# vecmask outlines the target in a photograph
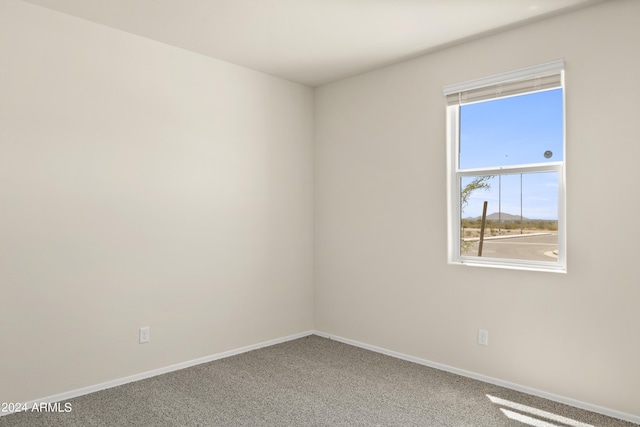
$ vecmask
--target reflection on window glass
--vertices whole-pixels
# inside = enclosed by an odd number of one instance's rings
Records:
[[[460,255],[479,256],[479,251],[484,203],[487,202],[481,257],[500,258],[539,261],[557,261],[558,247],[558,172],[540,172],[496,175],[461,177],[461,235]]]

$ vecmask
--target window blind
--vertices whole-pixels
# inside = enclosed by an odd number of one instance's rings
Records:
[[[560,60],[549,63],[513,71],[463,83],[446,86],[444,92],[448,105],[456,105],[481,101],[492,99],[557,88],[562,87],[562,72],[564,68],[564,61]]]

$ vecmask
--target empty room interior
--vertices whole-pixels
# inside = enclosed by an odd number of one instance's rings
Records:
[[[179,2],[175,0],[0,0],[0,403],[57,402],[213,360],[314,335],[545,398],[640,425],[640,287],[634,259],[640,240],[639,227],[628,222],[638,215],[640,0],[339,1],[261,0]],[[561,147],[533,168],[557,175],[558,247],[541,260],[518,263],[491,258],[493,245],[519,238],[485,240],[486,257],[463,257],[457,186],[471,172],[457,171],[451,133],[461,129],[447,112],[467,108],[448,105],[448,88],[553,63],[561,86]],[[0,424],[13,416],[5,404]],[[488,168],[478,175],[495,176]]]

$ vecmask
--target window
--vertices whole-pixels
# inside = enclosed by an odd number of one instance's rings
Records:
[[[566,272],[564,92],[564,60],[541,65],[468,82],[444,87],[447,103],[448,178],[449,204],[449,263]]]

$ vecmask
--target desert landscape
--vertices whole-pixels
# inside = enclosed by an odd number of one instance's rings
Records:
[[[482,256],[496,258],[547,261],[557,260],[558,248],[558,220],[531,219],[507,213],[496,212],[486,216]],[[478,255],[478,251],[482,221],[481,217],[461,219],[461,255],[467,255],[471,256]]]

